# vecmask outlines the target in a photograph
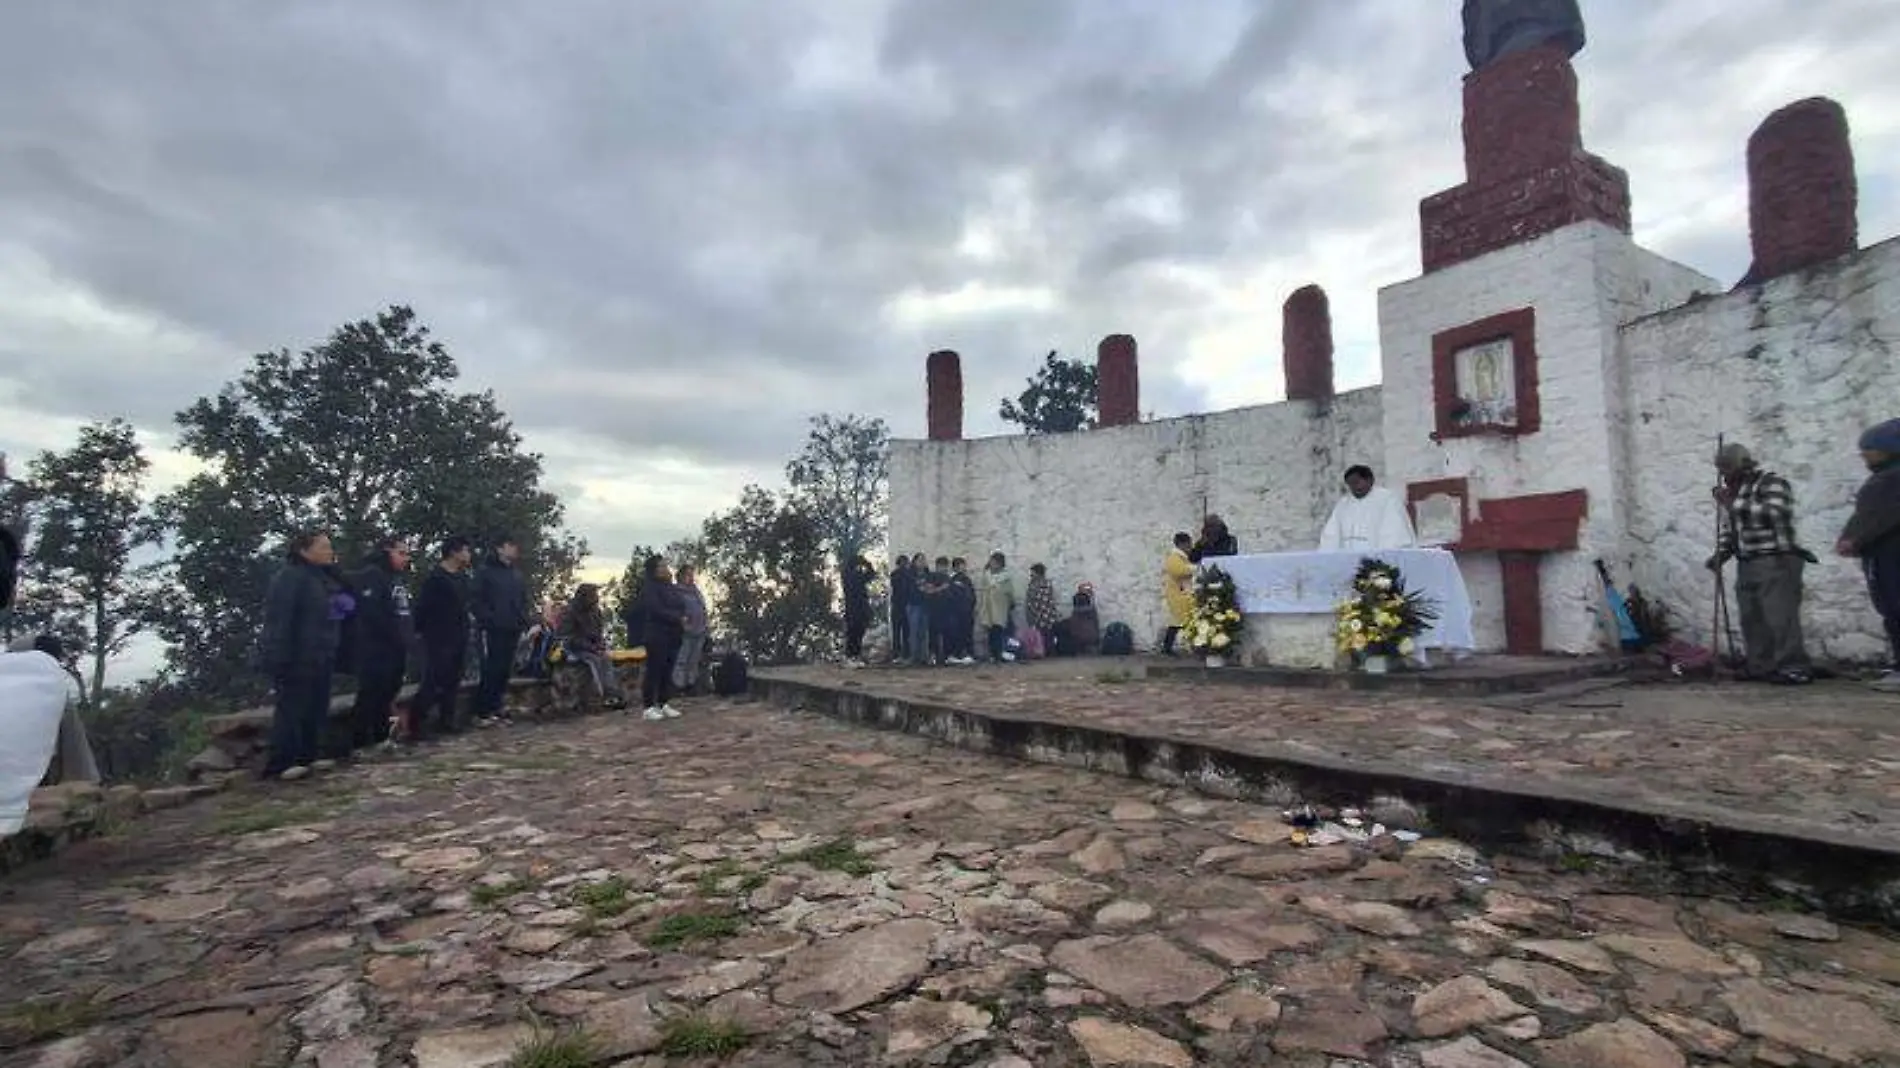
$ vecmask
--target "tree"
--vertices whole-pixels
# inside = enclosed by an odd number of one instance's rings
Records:
[[[840,567],[861,553],[870,551],[883,544],[888,507],[889,473],[889,430],[882,419],[851,415],[840,418],[825,414],[812,418],[810,431],[802,451],[787,464],[786,473],[793,497],[801,509],[818,523],[821,536]]]
[[[602,588],[601,603],[606,614],[609,637],[617,644],[628,646],[638,645],[642,640],[642,635],[626,633],[624,619],[627,611],[639,601],[644,585],[644,562],[657,552],[651,545],[639,544],[631,552],[628,563],[617,578]]]
[[[715,612],[722,630],[749,659],[760,664],[791,663],[825,656],[836,645],[837,629],[832,611],[833,590],[826,566],[827,556],[821,524],[794,496],[777,494],[749,484],[735,508],[705,520],[702,535],[705,569],[717,589]]]
[[[1066,433],[1097,426],[1098,400],[1098,380],[1096,366],[1080,361],[1063,359],[1052,349],[1037,373],[1029,377],[1027,387],[1016,400],[1003,399],[999,412],[1001,419],[1020,426],[1030,434]]]
[[[370,319],[343,325],[321,344],[294,355],[286,349],[259,354],[239,379],[180,413],[181,445],[209,468],[161,501],[158,510],[173,539],[172,594],[154,620],[169,645],[170,670],[194,690],[228,698],[254,697],[260,687],[248,664],[260,622],[263,591],[285,538],[301,526],[331,530],[340,554],[351,564],[380,535],[396,532],[430,548],[453,533],[488,541],[505,532],[518,542],[530,588],[565,591],[586,547],[562,531],[563,507],[541,484],[542,458],[527,451],[491,393],[456,393],[457,365],[408,307],[394,306]]]
[[[89,674],[82,698],[96,700],[103,690],[106,666],[145,626],[149,574],[132,563],[136,552],[160,542],[160,533],[144,514],[143,487],[150,466],[130,424],[118,419],[83,427],[73,448],[63,453],[43,452],[29,464],[33,495],[33,541],[29,555],[30,599],[46,614],[50,629],[88,661]]]

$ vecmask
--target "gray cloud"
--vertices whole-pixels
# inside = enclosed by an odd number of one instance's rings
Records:
[[[1235,374],[1275,378],[1278,302],[1296,285],[1316,280],[1333,292],[1342,352],[1371,351],[1370,292],[1416,270],[1416,201],[1459,180],[1457,4],[1223,0],[1164,6],[1125,0],[703,0],[690,6],[571,0],[529,8],[376,0],[260,7],[235,0],[102,0],[93,4],[10,4],[0,19],[0,261],[37,278],[35,301],[0,292],[0,374],[15,407],[70,419],[120,414],[156,429],[261,348],[304,345],[392,300],[412,303],[462,361],[471,386],[495,388],[563,485],[581,485],[580,456],[697,464],[706,478],[644,492],[675,495],[630,515],[622,505],[575,503],[572,511],[597,544],[665,533],[677,504],[775,474],[814,411],[856,410],[886,416],[901,435],[922,433],[923,354],[941,346],[963,351],[970,433],[999,431],[993,410],[1052,347],[1087,358],[1102,334],[1127,331],[1142,339],[1144,406],[1163,415],[1261,397],[1187,370],[1190,352],[1245,313],[1262,323]],[[1890,165],[1900,132],[1878,107],[1900,84],[1866,26],[1878,0],[1685,0],[1667,5],[1588,4],[1592,42],[1581,63],[1592,148],[1634,172],[1640,238],[1727,279],[1746,261],[1745,217],[1735,208],[1743,138],[1769,108],[1804,94],[1837,95],[1860,125],[1864,234],[1900,230]],[[948,299],[977,286],[1021,299]],[[1796,63],[1806,49],[1828,55],[1825,67]],[[0,429],[0,446],[32,437]]]

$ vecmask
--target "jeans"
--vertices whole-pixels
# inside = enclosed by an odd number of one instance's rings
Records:
[[[676,663],[672,672],[673,687],[674,691],[691,695],[697,687],[702,659],[708,635],[701,633],[687,633],[682,638]]]
[[[902,659],[909,651],[909,607],[894,604],[890,611],[891,633],[890,647],[892,660]]]
[[[683,637],[677,632],[660,636],[648,633],[645,646],[647,656],[642,674],[642,699],[645,707],[650,709],[663,707],[669,702],[673,688],[673,672],[678,660]]]
[[[284,676],[275,681],[275,699],[268,759],[264,773],[267,777],[277,775],[290,768],[309,765],[319,758],[319,746],[329,710],[331,691],[331,674],[325,671]]]
[[[599,651],[585,651],[571,650],[571,655],[587,667],[594,678],[598,691],[604,700],[624,702],[625,696],[614,668],[606,653]]]
[[[356,749],[373,747],[387,738],[392,707],[402,687],[405,661],[398,659],[387,663],[365,662],[358,672],[358,688],[353,705],[351,723],[351,746]]]
[[[845,655],[852,660],[861,659],[863,651],[863,639],[868,627],[868,618],[861,616],[847,616],[845,624]]]
[[[1803,592],[1803,559],[1791,553],[1740,560],[1736,580],[1737,612],[1743,635],[1749,675],[1762,679],[1782,672],[1806,672],[1810,665],[1804,646],[1800,614]]]
[[[446,645],[441,647],[425,649],[422,676],[411,702],[411,727],[418,736],[433,730],[453,732],[461,727],[456,709],[464,666],[464,655],[459,645]]]
[[[483,656],[475,703],[475,714],[484,717],[495,716],[502,711],[507,684],[512,674],[515,654],[520,635],[520,629],[490,628],[483,629]]]
[[[1889,544],[1876,546],[1863,557],[1862,562],[1872,603],[1882,619],[1892,658],[1892,668],[1900,671],[1900,538],[1889,538]]]
[[[929,616],[925,607],[919,603],[906,606],[906,629],[911,663],[922,665],[930,659],[930,647]]]
[[[1001,625],[992,625],[987,628],[986,633],[989,657],[994,662],[1002,662],[1003,655],[1006,645],[1008,628]]]

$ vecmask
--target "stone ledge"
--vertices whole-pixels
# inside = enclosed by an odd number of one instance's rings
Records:
[[[0,838],[0,876],[48,856],[77,842],[102,835],[140,814],[172,808],[221,791],[228,782],[224,776],[191,786],[167,786],[144,789],[130,785],[106,786],[88,782],[65,783],[36,789],[30,798],[27,818],[18,833]]]
[[[1845,918],[1900,927],[1900,843],[1832,825],[1684,803],[1645,801],[1570,787],[1546,787],[1530,792],[1503,777],[1421,769],[1260,744],[1249,748],[1130,733],[956,708],[754,672],[750,679],[753,695],[784,707],[813,711],[853,725],[907,733],[964,748],[1028,761],[1107,772],[1254,802],[1283,805],[1302,801],[1345,806],[1380,798],[1399,798],[1423,813],[1434,830],[1485,848],[1539,852],[1649,865],[1675,883],[1796,897]]]

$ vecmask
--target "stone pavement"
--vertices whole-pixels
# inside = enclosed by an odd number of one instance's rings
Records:
[[[1740,683],[1579,683],[1541,695],[1459,698],[1208,684],[1140,678],[1141,660],[1044,661],[1011,667],[843,670],[825,665],[773,670],[771,676],[997,715],[1104,729],[1143,737],[1201,742],[1239,752],[1326,764],[1376,765],[1416,776],[1491,783],[1525,792],[1582,797],[1717,822],[1744,819],[1797,836],[1845,838],[1900,851],[1900,698],[1844,681],[1791,690]]]
[[[1275,1064],[1298,1068],[1685,1068],[1688,1064],[1868,1065],[1900,1063],[1900,942],[1773,906],[1644,896],[1607,868],[1487,857],[1442,837],[1295,847],[1279,812],[1122,778],[1000,760],[759,705],[704,702],[679,722],[651,725],[609,716],[474,735],[402,760],[351,768],[304,783],[245,787],[143,819],[0,883],[0,1066],[455,1068],[724,1063],[759,1066],[925,1064],[1000,1068]]]

